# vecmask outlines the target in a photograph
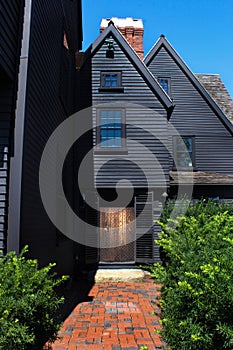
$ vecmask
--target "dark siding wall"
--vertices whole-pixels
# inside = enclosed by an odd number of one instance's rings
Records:
[[[12,121],[13,115],[13,99],[14,83],[6,76],[5,72],[1,71],[0,94],[0,250],[5,252],[6,245],[7,227],[8,200],[8,193],[9,171],[9,161],[11,128]]]
[[[153,73],[155,77],[171,77],[171,93],[170,95],[173,99],[175,107],[171,119],[171,121],[181,135],[196,135],[196,166],[199,171],[210,171],[222,173],[233,173],[233,138],[199,93],[197,91],[177,64],[164,48],[161,49],[149,65],[149,69]]]
[[[143,172],[145,173],[150,185],[154,187],[164,185],[168,179],[168,154],[164,146],[167,142],[167,130],[166,111],[147,85],[136,69],[117,44],[114,45],[115,49],[115,59],[109,59],[105,58],[106,47],[105,43],[94,56],[92,60],[92,88],[93,106],[96,107],[102,103],[119,102],[119,106],[125,107],[128,103],[139,104],[144,108],[132,107],[126,109],[126,128],[127,148],[128,154],[124,155],[112,155],[108,156],[95,153],[94,158],[96,186],[106,188],[115,187],[115,183],[122,179],[127,179],[133,183],[134,187],[147,187],[147,183]],[[100,81],[100,72],[107,71],[122,71],[122,84],[124,88],[124,93],[99,93]],[[93,123],[95,127],[96,117],[95,109],[94,107],[93,118]],[[160,138],[161,142],[157,140],[153,135],[155,135]],[[96,136],[94,133],[94,146],[96,143]],[[125,187],[122,183],[120,187]],[[131,141],[138,142],[136,144]]]
[[[42,265],[54,260],[58,264],[57,271],[64,273],[72,273],[74,255],[73,242],[59,234],[50,221],[43,207],[39,190],[39,165],[43,150],[54,129],[74,110],[74,101],[72,97],[74,95],[75,69],[74,51],[64,52],[63,41],[65,14],[61,1],[53,0],[35,0],[33,4],[30,43],[28,77],[26,109],[25,134],[23,166],[21,240],[21,246],[29,244],[30,253],[33,257],[37,257]],[[72,163],[67,175],[70,188],[66,187],[67,192],[72,192]],[[71,6],[69,11],[73,11],[73,2],[69,2]],[[72,19],[77,21],[78,14]],[[64,75],[68,75],[69,79]]]
[[[65,20],[65,29],[68,39],[70,48],[74,51],[81,49],[82,45],[82,23],[81,2],[82,0],[71,1],[69,0],[62,0],[63,8],[65,15],[66,19]]]
[[[79,111],[78,118],[80,126],[85,125],[87,132],[79,139],[75,146],[75,150],[76,170],[77,168],[77,164],[81,164],[82,161],[88,152],[92,150],[93,141],[92,124],[92,108],[90,108],[92,103],[91,80],[91,63],[89,59],[83,66],[80,71],[77,71],[77,106]],[[88,164],[86,166],[88,169],[86,176],[86,183],[85,188],[89,191],[93,190],[93,158],[91,157]],[[76,172],[76,179],[78,175]]]
[[[14,1],[1,1],[0,6],[0,250],[6,252],[6,240],[8,224],[7,219],[8,215],[8,194],[9,172],[9,158],[13,150],[11,146],[13,143],[13,132],[17,89],[18,77],[19,60],[21,44],[23,17],[24,5],[24,1],[18,0]]]
[[[92,106],[92,70],[91,59],[87,59],[85,63],[86,64],[83,64],[79,72],[78,70],[76,74],[77,84],[77,93],[76,95],[77,107],[81,110]],[[85,56],[84,59],[85,61]]]
[[[18,0],[13,1],[1,1],[0,8],[0,35],[1,33],[0,42],[0,65],[11,79],[15,79],[16,77],[17,64],[19,59],[19,45],[21,38],[22,21],[24,1]]]

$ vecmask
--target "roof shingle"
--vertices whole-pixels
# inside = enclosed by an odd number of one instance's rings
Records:
[[[230,95],[218,74],[195,74],[195,75],[210,95],[215,101],[222,110],[227,117],[233,122],[233,101]]]

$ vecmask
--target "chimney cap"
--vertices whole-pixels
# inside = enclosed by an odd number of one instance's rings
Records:
[[[143,24],[142,19],[134,19],[131,17],[123,18],[113,17],[111,18],[103,18],[101,22],[101,28],[107,28],[111,21],[116,27],[124,28],[125,27],[131,27],[143,29]]]

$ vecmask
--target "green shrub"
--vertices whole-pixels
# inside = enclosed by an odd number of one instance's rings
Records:
[[[197,199],[193,204],[189,205],[185,215],[189,217],[192,216],[196,217],[204,211],[204,212],[206,216],[210,216],[216,214],[222,213],[227,211],[229,214],[233,215],[233,203],[222,203],[218,201],[216,201],[203,199],[199,201]],[[165,223],[169,221],[170,217],[176,203],[176,199],[172,199],[167,201],[165,205],[161,214],[160,222]],[[181,202],[180,208],[181,208],[180,212],[183,213],[182,206],[182,201],[186,201],[186,198],[179,200],[179,202]],[[176,213],[179,218],[179,206],[176,212]]]
[[[164,251],[167,258],[164,266],[157,264],[151,268],[153,276],[162,284],[162,322],[163,328],[161,332],[162,336],[173,350],[212,350],[233,349],[233,320],[232,316],[233,304],[233,220],[232,206],[211,202],[194,203],[196,204],[189,208],[186,216],[179,219],[174,223],[178,226],[173,226],[172,222],[168,219],[161,223],[163,231],[158,242]]]
[[[60,325],[55,318],[54,314],[58,307],[62,303],[63,298],[57,296],[54,290],[66,277],[60,279],[56,279],[54,274],[50,273],[55,264],[51,264],[39,270],[36,260],[28,260],[23,256],[27,249],[26,247],[22,252],[18,258],[15,252],[8,253],[5,257],[0,258],[0,349],[28,350],[41,349],[46,340],[53,342],[57,337],[57,333],[60,327]]]

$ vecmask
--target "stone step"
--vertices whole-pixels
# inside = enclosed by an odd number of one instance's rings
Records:
[[[95,276],[95,281],[96,283],[105,282],[127,282],[143,280],[145,278],[149,278],[150,276],[149,272],[141,270],[142,269],[132,269],[118,268],[116,269],[112,268],[108,269],[104,268],[100,268],[97,272]]]

